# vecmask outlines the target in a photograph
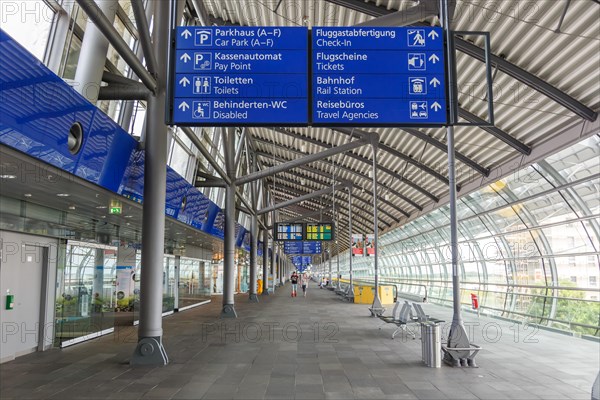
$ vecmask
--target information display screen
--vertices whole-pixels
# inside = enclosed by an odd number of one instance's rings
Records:
[[[306,226],[305,240],[313,240],[328,241],[333,240],[334,236],[334,230],[332,222],[324,223],[307,223]]]
[[[303,240],[304,227],[304,223],[275,223],[275,240],[280,241],[299,241]]]
[[[289,255],[298,254],[320,254],[322,250],[321,241],[305,241],[299,242],[295,241],[293,242],[288,242],[284,243],[284,253]]]

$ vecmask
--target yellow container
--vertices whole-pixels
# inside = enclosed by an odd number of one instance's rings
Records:
[[[261,279],[258,279],[257,282],[257,294],[262,294],[263,287],[263,283]]]
[[[372,304],[374,300],[374,292],[375,294],[374,286],[362,285],[356,285],[355,288],[355,294],[354,303],[363,304]],[[379,285],[379,298],[382,304],[393,304],[393,285]]]

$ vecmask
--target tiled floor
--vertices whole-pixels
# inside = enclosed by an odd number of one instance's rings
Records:
[[[127,361],[136,344],[136,329],[120,327],[118,333],[65,349],[27,355],[0,366],[0,399],[7,399],[179,399],[501,399],[590,399],[591,386],[599,369],[600,347],[598,343],[542,331],[524,330],[522,326],[468,314],[464,315],[467,323],[472,326],[472,341],[484,347],[477,358],[479,368],[454,368],[444,365],[439,369],[426,368],[421,361],[420,341],[400,336],[391,341],[392,325],[379,330],[379,321],[369,317],[367,306],[342,303],[332,292],[311,287],[307,297],[290,298],[288,288],[281,289],[258,304],[248,303],[246,295],[236,297],[239,319],[219,320],[220,298],[214,298],[214,303],[164,318],[164,343],[171,362],[165,367],[130,367]],[[425,304],[424,309],[430,315],[451,321],[451,309]]]

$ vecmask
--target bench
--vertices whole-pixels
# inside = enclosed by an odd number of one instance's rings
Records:
[[[438,319],[437,318],[433,318],[426,314],[425,313],[421,305],[413,302],[413,306],[415,310],[416,314],[416,320],[419,322],[424,322],[429,321],[435,323],[441,323],[446,321]]]
[[[349,285],[342,283],[340,285],[340,290],[335,290],[335,293],[338,295],[344,295],[348,292],[349,288]]]
[[[415,337],[416,337],[414,333],[407,330],[408,324],[414,323],[417,321],[411,318],[411,309],[410,304],[406,300],[400,308],[400,301],[396,301],[395,305],[391,316],[379,316],[379,319],[386,323],[390,323],[396,325],[397,329],[392,333],[392,339],[394,339],[397,333],[402,330],[411,336],[414,341]],[[381,329],[381,326],[378,328]]]

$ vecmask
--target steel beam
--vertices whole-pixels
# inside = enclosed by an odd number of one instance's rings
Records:
[[[417,161],[410,156],[406,155],[395,149],[383,143],[379,143],[379,148],[384,151],[397,157],[409,163],[419,169],[429,174],[443,183],[447,185],[449,180],[444,176],[427,166]],[[363,134],[363,131],[358,129],[352,128],[353,129],[340,127],[341,128],[332,128],[336,131],[348,135],[356,134],[360,135]]]
[[[147,100],[151,93],[143,84],[137,82],[133,85],[112,84],[100,87],[97,100]]]
[[[227,184],[232,182],[227,174],[214,159],[208,150],[204,146],[194,132],[190,127],[179,127],[193,143],[202,155],[219,175]]]
[[[274,192],[279,191],[287,197],[292,196],[300,196],[304,195],[304,193],[297,191],[293,188],[287,187],[289,186],[279,185],[278,187],[273,189]],[[360,214],[354,218],[361,218],[361,225],[366,228],[367,231],[370,230],[369,226],[373,222]],[[330,206],[334,204],[328,200],[323,200],[321,203]],[[340,208],[340,212],[345,216],[345,211]]]
[[[297,169],[318,175],[328,180],[331,178],[330,175],[318,169],[306,166],[301,167]],[[408,218],[410,215],[402,209],[396,205],[386,200],[382,200],[385,204],[393,208],[398,211],[404,215]],[[274,158],[267,153],[257,152],[256,154],[264,157],[270,161]],[[384,210],[382,211],[396,222],[400,222],[396,217],[389,213]],[[279,157],[275,157],[274,159],[279,162],[284,162],[289,161]],[[357,197],[361,201],[366,204],[370,204],[367,200]],[[341,179],[338,179],[338,182],[345,183],[345,180]],[[313,179],[304,175],[304,179]],[[321,182],[317,182],[321,184],[326,185],[328,183]],[[360,177],[362,178],[361,174],[355,173]],[[354,184],[351,180],[346,182]],[[345,172],[347,168],[343,168]],[[419,207],[419,211],[423,209]]]
[[[209,14],[201,0],[192,0],[192,3],[195,10],[200,23],[203,26],[209,26],[213,24]]]
[[[82,9],[108,40],[113,47],[117,52],[127,63],[150,91],[155,94],[157,90],[157,83],[153,76],[149,73],[141,62],[137,58],[135,54],[107,18],[95,2],[87,0],[76,0]]]
[[[240,162],[243,151],[246,146],[246,142],[245,140],[247,132],[247,128],[242,128],[242,130],[236,151],[235,158],[235,167],[237,171]],[[246,152],[247,154],[247,150],[246,148]]]
[[[437,203],[439,200],[436,196],[422,188],[422,187],[408,180],[386,167],[380,166],[379,168],[384,172],[396,179],[405,183]],[[289,131],[279,128],[269,128],[275,131],[286,135],[301,139],[302,140],[322,147],[331,148],[331,145],[316,139],[301,136]],[[371,161],[366,158],[350,152],[346,155],[368,165],[371,165]],[[372,135],[375,133],[365,132],[365,134],[360,137],[363,140],[370,140],[368,135]],[[409,204],[419,206],[413,201],[402,195],[400,195],[403,199],[409,203]]]
[[[153,75],[157,73],[157,63],[155,54],[152,45],[148,21],[146,17],[146,14],[142,0],[131,0],[132,9],[136,23],[140,43],[142,48],[148,71]],[[151,4],[147,5],[151,7]]]
[[[321,170],[314,168],[306,166],[298,167],[298,168],[323,177],[329,180],[330,176],[328,174]],[[385,204],[391,207],[404,215],[408,218],[411,215],[405,211],[394,204],[386,200],[382,200]],[[278,161],[284,162],[289,161],[282,158],[273,156],[263,152],[257,152],[257,154],[265,157],[265,159],[270,160],[274,159]],[[335,166],[341,168],[345,171],[356,176],[362,180],[366,178],[363,175],[346,167],[340,166]],[[393,194],[401,198],[406,201],[406,197],[402,195],[398,192],[392,189],[387,189]],[[384,210],[381,211],[386,214],[396,222],[400,222],[396,217]],[[423,208],[415,203],[409,200],[409,204],[414,205],[420,212]],[[357,196],[357,198],[366,204],[371,204],[366,200]]]
[[[356,25],[357,26],[396,27],[410,25],[422,21],[431,16],[438,15],[438,7],[435,0],[421,0],[416,6],[410,7],[404,10],[396,11]],[[335,2],[335,0],[326,0],[331,2]]]
[[[447,154],[447,146],[443,143],[414,128],[400,128],[410,134],[432,145]],[[455,151],[456,158],[473,169],[478,172],[485,177],[489,176],[489,168],[485,168],[474,161],[470,159],[461,153]]]
[[[514,149],[518,151],[522,154],[527,155],[531,154],[531,147],[526,145],[509,134],[498,128],[494,126],[481,126],[480,128],[489,133]],[[487,122],[486,121],[477,116],[462,108],[459,108],[459,116],[465,119],[470,122],[483,125]]]
[[[592,122],[597,119],[598,113],[586,106],[582,103],[538,77],[501,57],[491,54],[491,62],[502,72],[523,83],[541,93],[574,113],[580,117]],[[455,43],[456,49],[482,62],[485,62],[485,51],[478,46],[462,39],[456,38]]]
[[[261,209],[257,211],[257,215],[259,215],[290,206],[301,202],[307,200],[327,194],[331,192],[332,188],[326,188],[303,195],[294,199],[290,200],[280,203]]]
[[[236,185],[241,185],[282,172],[316,161],[360,147],[366,144],[364,140],[360,139],[355,141],[347,143],[343,145],[331,148],[321,152],[313,154],[285,163],[266,169],[249,174],[236,180]]]

